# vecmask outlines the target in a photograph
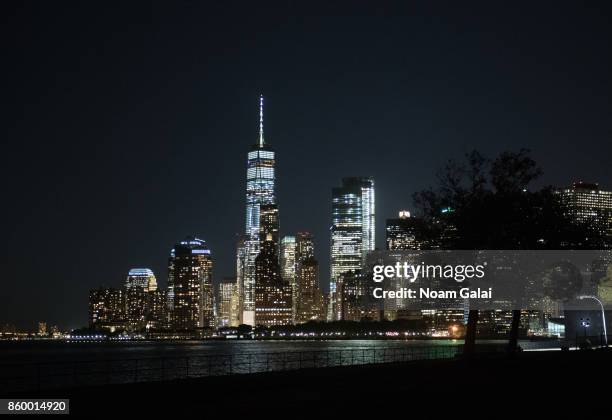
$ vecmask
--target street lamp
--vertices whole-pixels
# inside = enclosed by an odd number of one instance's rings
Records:
[[[577,297],[580,300],[588,299],[592,299],[599,303],[601,310],[603,326],[604,334],[605,346],[608,347],[607,330],[606,325],[605,312],[603,303],[595,296],[589,295],[581,295]]]
[[[581,318],[581,324],[580,324],[584,329],[584,333],[585,343],[587,339],[587,330],[590,326],[590,318]]]

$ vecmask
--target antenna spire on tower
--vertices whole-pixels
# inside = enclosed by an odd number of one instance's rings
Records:
[[[259,146],[262,147],[264,146],[263,127],[263,95],[260,95],[260,99],[259,108],[260,115],[259,134]]]

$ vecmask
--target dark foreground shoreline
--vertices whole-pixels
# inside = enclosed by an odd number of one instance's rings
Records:
[[[549,414],[580,410],[587,418],[597,413],[607,416],[612,412],[612,394],[608,384],[612,376],[612,350],[600,350],[561,352],[557,351],[525,352],[513,355],[479,355],[472,358],[420,361],[379,365],[351,366],[192,379],[82,388],[49,392],[19,394],[14,396],[34,398],[70,398],[71,414],[115,415],[127,413],[142,414],[188,415],[199,418],[214,414],[228,416],[238,413],[259,413],[258,417],[292,417],[307,412],[334,413],[360,413],[371,410],[375,415],[424,413],[418,417],[431,418],[442,412],[495,418],[503,414],[514,414],[528,417],[535,412]]]

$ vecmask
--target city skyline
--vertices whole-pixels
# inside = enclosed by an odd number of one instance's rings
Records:
[[[247,246],[236,250],[236,275],[212,281],[213,254],[204,240],[194,235],[177,242],[171,251],[168,266],[166,289],[158,289],[155,273],[150,268],[130,268],[124,287],[96,288],[89,291],[89,328],[99,327],[131,331],[143,331],[148,328],[180,331],[236,326],[243,323],[252,326],[287,326],[306,322],[309,318],[297,315],[296,310],[304,302],[294,283],[300,284],[301,263],[313,264],[314,271],[307,274],[310,290],[305,314],[311,314],[318,298],[310,296],[321,287],[312,236],[308,231],[281,235],[279,211],[275,199],[274,184],[276,179],[274,151],[265,143],[263,135],[263,95],[259,95],[259,136],[248,155],[246,183],[246,236],[257,244],[251,307],[247,301],[245,269],[248,257]],[[365,309],[355,302],[337,305],[336,299],[362,294],[364,285],[358,280],[369,252],[378,249],[375,242],[375,180],[371,177],[343,177],[341,186],[332,188],[331,200],[332,204],[330,236],[330,279],[327,310],[320,309],[318,317],[309,319],[319,321],[358,320]],[[572,185],[554,189],[563,203],[568,206],[569,215],[579,223],[593,221],[600,227],[602,235],[609,234],[612,207],[611,192],[601,190],[597,183],[576,182]],[[420,250],[423,244],[415,242],[414,216],[407,210],[398,210],[399,219],[387,218],[385,225],[385,250]],[[282,243],[293,245],[288,256],[284,254]],[[231,278],[234,290],[222,289]],[[260,269],[267,272],[265,283],[259,276]],[[335,286],[337,282],[346,282],[342,291]],[[46,327],[46,321],[38,321],[38,328]],[[268,260],[264,265],[256,266],[261,258]],[[267,311],[268,315],[256,315],[260,310]],[[273,306],[260,308],[264,301]],[[180,306],[190,313],[181,315]],[[279,299],[288,303],[275,306]],[[237,317],[231,324],[227,321],[233,316]],[[253,308],[253,314],[247,315],[248,308]],[[184,263],[178,263],[182,258],[187,258]],[[292,268],[285,264],[290,260]],[[234,311],[227,305],[235,305]]]
[[[214,279],[235,275],[235,234],[244,232],[244,153],[257,137],[257,118],[253,114],[253,100],[261,91],[267,95],[267,135],[278,154],[278,194],[282,235],[308,230],[314,234],[321,286],[327,288],[328,246],[331,208],[330,189],[346,176],[372,176],[377,182],[377,247],[384,248],[384,221],[403,209],[412,210],[411,194],[432,184],[435,167],[474,148],[490,155],[527,146],[546,172],[542,182],[562,187],[582,178],[610,190],[609,92],[610,58],[602,56],[608,32],[597,13],[564,8],[558,21],[527,22],[515,37],[512,12],[503,15],[485,9],[488,20],[478,20],[468,13],[457,15],[458,23],[479,34],[491,33],[507,41],[509,48],[491,51],[488,42],[474,39],[469,32],[459,37],[448,20],[428,21],[416,12],[374,21],[366,32],[357,17],[333,23],[313,16],[308,20],[321,29],[311,37],[298,20],[280,26],[266,9],[261,20],[243,17],[244,29],[221,30],[222,36],[214,36],[224,19],[201,30],[201,9],[188,14],[175,8],[162,29],[143,24],[146,49],[130,54],[143,35],[131,26],[141,11],[129,8],[123,16],[108,9],[89,23],[101,34],[85,31],[75,40],[70,29],[82,30],[84,25],[48,6],[42,6],[49,21],[36,21],[42,29],[56,23],[66,28],[44,40],[28,34],[21,42],[31,54],[24,58],[22,48],[9,49],[11,79],[17,104],[10,132],[9,161],[5,168],[9,201],[7,237],[3,246],[8,279],[1,303],[0,321],[28,326],[41,319],[67,328],[85,325],[85,300],[89,289],[102,285],[119,286],[131,267],[150,267],[163,287],[166,279],[165,261],[173,243],[189,234],[199,234],[215,253]],[[203,61],[199,50],[231,52],[217,62]],[[123,38],[108,38],[108,20],[126,30]],[[197,36],[172,37],[173,29],[182,24]],[[161,66],[156,59],[159,48],[166,53],[178,46]],[[41,252],[24,253],[34,237]],[[76,62],[72,58],[74,50],[92,51]],[[157,68],[159,72],[140,78],[144,68]],[[578,21],[577,30],[567,32],[567,23]],[[21,22],[24,12],[13,11],[14,20]],[[434,53],[454,51],[443,59]],[[133,71],[118,74],[114,66]],[[280,56],[289,51],[276,71]],[[242,48],[253,33],[256,39]],[[104,49],[105,59],[95,52]],[[25,293],[34,288],[36,297]]]
[[[264,141],[263,120],[263,109],[264,97],[262,93],[259,96],[259,133],[256,143],[251,146],[251,150],[248,154],[246,183],[247,187],[247,198],[246,202],[247,206],[246,229],[247,234],[245,238],[249,237],[248,232],[252,232],[253,238],[253,242],[258,244],[253,252],[254,257],[258,256],[259,243],[264,240],[261,235],[265,228],[260,225],[260,206],[273,207],[275,212],[278,213],[278,208],[276,201],[274,188],[275,180],[277,175],[274,167],[276,158],[274,150]],[[374,225],[378,223],[375,220],[374,201],[375,180],[371,177],[348,177],[344,176],[340,178],[342,185],[341,187],[333,186],[330,188],[331,192],[331,218],[330,227],[339,219],[335,209],[337,205],[337,200],[343,201],[348,196],[353,196],[357,190],[365,191],[363,201],[360,195],[355,203],[350,203],[346,202],[345,205],[351,205],[359,207],[358,221],[351,219],[352,215],[350,213],[347,226],[358,225],[359,235],[359,250],[356,252],[361,255],[355,262],[353,268],[349,262],[348,270],[358,270],[361,263],[356,261],[365,258],[366,250],[385,249],[388,238],[384,228],[375,237],[374,232],[375,232]],[[333,229],[330,228],[330,236],[332,244],[331,249],[327,251],[331,254],[329,269],[323,271],[332,272],[329,277],[330,283],[326,284],[327,277],[323,273],[323,277],[318,280],[318,286],[321,287],[325,294],[330,294],[334,289],[333,285],[337,278],[334,274],[333,250],[334,236]],[[253,196],[261,195],[260,186],[254,189],[251,184],[261,181],[261,177],[265,183],[269,183],[268,199],[265,199],[259,203],[257,208],[253,207],[254,200],[249,198],[251,193]],[[144,275],[151,276],[157,288],[155,272],[148,268],[130,268],[128,275],[128,279],[125,285],[126,289],[130,290],[130,282],[135,276]],[[279,230],[279,222],[277,213],[275,224],[276,223],[274,240],[276,248],[277,258],[280,258],[280,253],[281,237],[289,236],[291,238],[300,232],[288,232]],[[173,293],[172,277],[172,268],[168,265],[168,271],[157,274],[160,279],[164,279],[160,284],[165,285],[169,293]],[[223,279],[218,275],[212,276],[212,282],[215,288],[220,286],[228,276],[233,276],[240,281],[239,273],[234,272],[230,273],[222,273]],[[175,247],[182,243],[186,244],[191,238],[204,244],[206,239],[199,239],[198,236],[205,236],[196,234],[187,234],[186,239],[178,243]],[[337,316],[333,314],[335,310],[332,303],[329,307],[328,312],[324,318],[328,320],[338,320]],[[242,313],[242,320],[246,315],[248,325],[256,325],[254,312],[251,317]],[[364,212],[363,221],[361,218],[361,206],[371,206],[370,213]],[[408,214],[410,218],[410,211],[403,209],[396,209],[400,216]],[[560,192],[566,191],[571,185],[557,186]],[[384,236],[384,242],[380,248],[377,240],[379,236]],[[267,166],[271,168],[272,172],[262,177],[261,173],[267,170]],[[111,292],[119,289],[112,289],[119,285],[114,282],[110,282]],[[586,184],[589,187],[597,188],[598,183]],[[368,241],[363,250],[361,248],[361,241]],[[216,304],[212,303],[209,307],[211,311],[216,308]],[[392,217],[383,217],[387,224]],[[325,253],[325,251],[317,250],[315,254]],[[249,310],[245,307],[243,302],[240,306],[245,310]],[[260,154],[262,150],[268,154],[264,156]],[[266,159],[271,159],[271,166],[267,163]],[[213,254],[213,252],[207,249],[207,254]],[[90,293],[96,291],[96,287],[91,289]],[[174,255],[175,249],[173,248],[170,253]],[[263,163],[252,163],[256,161],[260,162],[261,158]],[[245,287],[243,278],[241,287]],[[390,213],[385,209],[385,216]],[[44,323],[47,321],[36,321],[36,324],[40,322]],[[413,205],[406,207],[412,209]],[[168,299],[173,299],[173,294]],[[254,297],[252,307],[254,308]],[[132,264],[133,267],[139,264]],[[209,325],[213,326],[213,322]],[[212,267],[210,271],[212,274]],[[254,295],[254,288],[252,294]]]
[[[225,287],[227,278],[213,286],[212,275],[213,260],[211,251],[204,240],[191,236],[176,244],[169,259],[167,291],[155,293],[157,285],[155,276],[151,269],[130,269],[124,289],[91,289],[89,307],[89,327],[139,331],[150,330],[155,334],[195,332],[196,328],[207,334],[219,327],[236,327],[240,324],[269,328],[295,325],[309,321],[332,321],[388,318],[393,321],[398,312],[385,303],[383,313],[368,301],[369,287],[365,282],[367,269],[365,262],[371,252],[378,249],[375,242],[375,180],[371,177],[343,177],[341,187],[332,187],[332,205],[330,235],[330,275],[327,305],[320,291],[319,267],[314,255],[314,242],[311,234],[305,231],[294,234],[281,236],[279,209],[275,199],[276,161],[274,150],[264,141],[263,112],[264,97],[259,95],[259,137],[247,155],[246,190],[246,232],[236,249],[236,271],[232,290]],[[598,235],[608,238],[612,224],[612,192],[601,190],[596,182],[590,184],[578,182],[569,187],[556,188],[555,193],[566,208],[567,213],[577,224],[596,223]],[[421,243],[419,224],[408,210],[399,210],[399,219],[387,219],[385,226],[385,250],[414,250],[438,248],[446,235],[439,236],[440,244]],[[168,301],[161,313],[157,308],[158,295]],[[455,212],[449,207],[443,207],[441,213]],[[599,245],[607,247],[607,238]],[[183,263],[179,255],[184,247]],[[250,279],[248,266],[253,265]],[[450,318],[455,319],[457,315],[454,311]],[[165,316],[167,321],[159,322]]]

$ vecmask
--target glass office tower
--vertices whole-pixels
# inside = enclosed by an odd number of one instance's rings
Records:
[[[332,190],[332,216],[331,237],[331,262],[329,320],[337,320],[341,318],[339,296],[336,292],[338,282],[344,274],[357,271],[361,269],[368,253],[375,249],[375,199],[374,180],[370,177],[351,177],[342,179],[342,186]]]
[[[249,325],[255,325],[255,260],[260,251],[260,211],[262,205],[275,204],[275,152],[264,142],[263,127],[263,96],[260,96],[260,115],[259,140],[248,153],[247,164],[246,200],[246,218],[245,241],[242,287],[243,299],[242,297],[243,310],[242,323]]]

